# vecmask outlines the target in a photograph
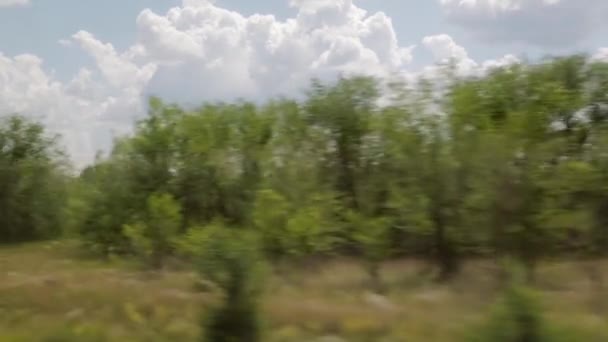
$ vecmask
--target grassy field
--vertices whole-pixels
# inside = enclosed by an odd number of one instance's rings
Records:
[[[102,261],[83,258],[72,243],[56,242],[0,248],[0,341],[197,341],[200,313],[214,301],[216,295],[197,286],[197,275],[190,271],[178,270],[153,273],[140,271],[133,265],[123,261]],[[314,269],[293,271],[269,277],[263,304],[263,311],[268,341],[459,341],[461,336],[487,317],[499,293],[495,275],[497,269],[488,261],[470,261],[460,275],[449,284],[437,285],[424,273],[425,264],[410,260],[393,261],[384,265],[382,275],[388,290],[386,296],[376,296],[366,292],[364,272],[356,262],[345,260],[331,260]],[[558,262],[544,264],[539,271],[537,288],[540,292],[547,319],[553,324],[579,332],[588,341],[608,341],[608,297],[591,274],[608,273],[608,261]]]

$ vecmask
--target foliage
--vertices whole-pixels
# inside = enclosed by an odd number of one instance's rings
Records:
[[[549,337],[543,322],[540,308],[538,306],[536,295],[528,289],[517,286],[514,286],[507,290],[502,300],[496,307],[492,316],[486,326],[480,331],[474,333],[474,337],[469,340],[473,341],[520,342],[530,342],[553,341]]]
[[[260,326],[257,301],[261,290],[261,260],[258,254],[258,244],[255,238],[246,232],[235,230],[217,225],[206,228],[207,232],[206,238],[199,247],[202,251],[199,257],[199,271],[203,277],[215,283],[223,292],[223,302],[206,314],[202,322],[203,332],[203,341],[215,341],[219,342],[240,341],[256,342],[260,340]]]
[[[64,166],[64,162],[62,154],[58,148],[56,138],[48,135],[41,124],[36,123],[19,116],[12,116],[0,119],[0,243],[9,243],[56,237],[60,235],[63,216],[63,206],[66,196],[67,171]]]
[[[493,68],[474,76],[462,77],[449,68],[441,71],[438,81],[420,80],[414,83],[386,82],[365,77],[340,78],[334,82],[313,81],[303,100],[276,99],[263,104],[244,102],[206,104],[189,110],[151,98],[149,116],[138,122],[133,135],[117,140],[111,155],[99,158],[71,183],[66,222],[68,231],[79,232],[89,246],[105,254],[132,252],[132,246],[144,255],[155,249],[144,231],[154,231],[148,200],[157,193],[171,196],[182,214],[169,235],[160,237],[167,252],[171,243],[179,253],[195,258],[196,246],[206,237],[207,226],[222,225],[256,231],[266,256],[274,259],[289,258],[302,260],[321,255],[348,254],[363,258],[371,274],[376,273],[375,264],[394,255],[424,255],[435,264],[439,279],[447,279],[458,272],[461,261],[468,256],[516,257],[526,265],[530,275],[543,258],[565,255],[596,255],[608,252],[608,222],[604,213],[608,207],[606,141],[608,75],[606,64],[579,55]]]
[[[348,222],[351,226],[353,238],[360,248],[365,261],[365,265],[370,277],[371,286],[375,291],[380,292],[383,290],[380,278],[379,269],[381,262],[385,261],[390,255],[391,246],[390,245],[390,226],[385,217],[373,218],[363,217],[359,214],[355,212],[349,212],[347,218]]]
[[[337,203],[330,195],[316,194],[306,194],[307,198],[301,199],[296,203],[290,204],[286,198],[272,190],[261,190],[258,194],[252,215],[255,227],[259,230],[265,249],[269,255],[278,256],[282,255],[299,258],[331,251],[338,241],[337,221],[333,219],[337,208]]]
[[[83,170],[79,178],[81,191],[76,194],[82,203],[78,209],[78,215],[72,215],[76,222],[77,229],[87,249],[106,256],[115,253],[126,253],[129,249],[129,240],[123,233],[123,225],[128,223],[132,218],[133,207],[135,206],[134,195],[130,187],[130,183],[127,177],[129,165],[124,159],[118,158],[126,146],[126,142],[119,142],[115,148],[112,159],[103,163],[98,163]]]
[[[169,194],[154,194],[147,199],[147,210],[144,216],[132,224],[128,224],[124,226],[124,233],[129,239],[136,253],[145,258],[151,266],[158,268],[162,266],[163,261],[172,251],[172,243],[179,230],[182,218],[179,204]]]
[[[257,314],[257,308],[245,299],[231,300],[220,307],[216,308],[204,318],[203,325],[204,333],[201,341],[208,342],[206,341],[229,342],[234,341],[253,342],[260,341],[260,329]]]
[[[153,267],[161,267],[166,259],[175,255],[196,263],[202,277],[216,283],[225,298],[203,321],[207,341],[260,340],[257,298],[262,290],[262,259],[307,261],[320,256],[345,255],[364,263],[374,289],[381,291],[380,265],[393,256],[413,255],[431,260],[440,281],[455,276],[467,257],[514,258],[525,266],[524,273],[532,279],[539,264],[546,258],[574,258],[607,255],[608,243],[608,64],[581,56],[568,56],[489,69],[473,76],[459,77],[452,65],[440,71],[435,81],[422,79],[410,84],[362,77],[340,78],[334,82],[314,81],[303,100],[277,99],[261,104],[246,102],[216,103],[188,109],[151,98],[148,116],[136,123],[133,134],[117,139],[109,155],[100,155],[76,177],[70,175],[56,141],[41,125],[16,116],[0,121],[0,244],[78,234],[86,247],[101,254],[136,254]],[[550,337],[534,295],[519,283],[508,290],[480,339],[502,341],[543,341]],[[138,311],[129,305],[128,312],[140,322]]]
[[[471,336],[466,340],[484,342],[482,341],[512,342],[573,341],[578,340],[576,332],[562,329],[557,330],[547,322],[544,316],[538,293],[524,284],[524,272],[514,263],[509,268],[510,276],[509,285],[500,300],[495,306],[490,317],[484,326],[471,332]]]

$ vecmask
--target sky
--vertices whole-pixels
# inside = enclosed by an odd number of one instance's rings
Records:
[[[18,113],[43,122],[51,132],[61,135],[63,145],[76,165],[83,166],[92,161],[97,151],[108,151],[115,137],[130,133],[135,120],[145,115],[147,98],[152,95],[186,105],[241,98],[260,101],[279,95],[296,96],[302,93],[313,76],[328,81],[340,74],[398,75],[405,78],[432,73],[436,64],[447,59],[456,59],[459,73],[472,74],[492,67],[550,55],[586,53],[595,58],[608,58],[608,0],[215,0],[110,0],[98,1],[64,0],[0,0],[0,116]]]

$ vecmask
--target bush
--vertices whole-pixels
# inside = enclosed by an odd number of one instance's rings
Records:
[[[147,204],[147,211],[143,218],[132,224],[124,226],[124,233],[129,238],[136,253],[154,268],[161,268],[164,260],[171,252],[173,240],[178,232],[182,219],[179,205],[169,194],[156,194],[149,197]]]
[[[240,298],[228,297],[224,304],[215,308],[203,318],[203,329],[204,331],[202,341],[207,342],[252,342],[261,341],[261,331],[259,322],[257,305],[249,299],[245,297]]]
[[[258,253],[258,247],[257,239],[243,231],[223,227],[219,225],[208,227],[206,239],[202,239],[199,267],[202,276],[213,282],[222,290],[223,298],[222,303],[211,309],[204,317],[202,323],[203,332],[202,341],[219,342],[229,342],[233,341],[246,342],[261,341],[261,329],[258,314],[258,305],[257,300],[261,291],[261,259]]]
[[[541,312],[540,308],[536,299],[535,294],[528,289],[521,287],[513,287],[508,289],[504,297],[497,307],[487,326],[483,328],[480,335],[472,340],[479,342],[532,342],[551,341],[545,335]]]
[[[510,283],[503,296],[496,306],[488,322],[483,326],[472,332],[466,341],[477,342],[537,342],[580,341],[575,337],[580,335],[570,331],[555,330],[550,324],[543,319],[542,308],[537,294],[531,289],[525,286],[526,276],[525,270],[512,264],[507,264],[510,277]]]

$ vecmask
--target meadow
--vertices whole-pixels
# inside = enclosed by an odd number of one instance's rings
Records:
[[[184,264],[175,262],[162,271],[147,271],[126,259],[102,260],[87,257],[73,240],[19,245],[0,248],[0,340],[8,342],[35,341],[197,341],[200,334],[200,318],[206,308],[218,299],[218,292]],[[261,306],[263,324],[266,331],[263,340],[272,342],[311,341],[465,341],[468,334],[488,316],[501,292],[501,284],[497,280],[498,268],[489,260],[469,260],[457,277],[448,283],[438,284],[429,276],[427,263],[413,259],[392,260],[383,264],[381,275],[386,288],[385,295],[373,294],[367,290],[365,273],[359,262],[341,257],[303,268],[285,265],[272,271],[267,278]],[[534,287],[540,295],[544,316],[551,324],[571,333],[564,341],[608,341],[608,290],[602,288],[599,278],[608,276],[608,260],[547,262],[540,267],[538,280]]]

